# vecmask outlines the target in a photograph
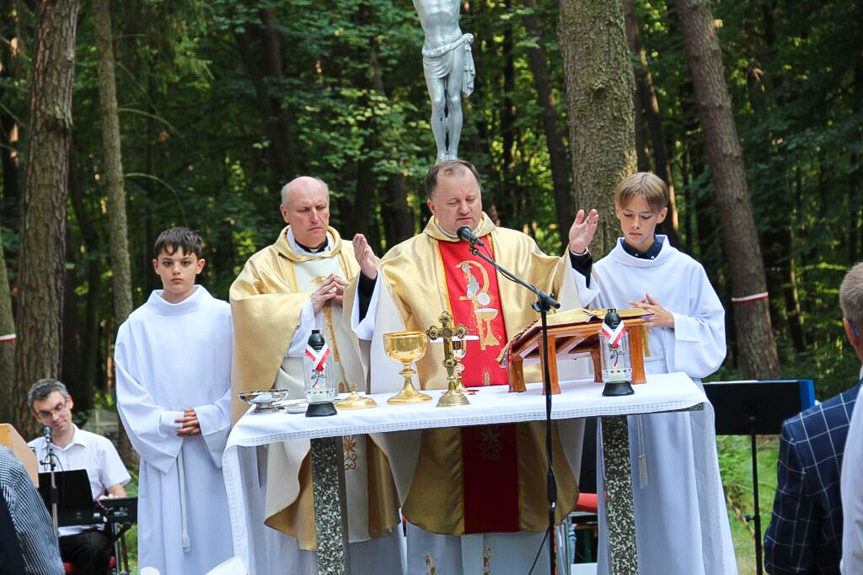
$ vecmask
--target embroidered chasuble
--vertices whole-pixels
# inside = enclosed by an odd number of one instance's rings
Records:
[[[313,254],[297,252],[288,240],[289,227],[285,227],[275,243],[253,255],[231,287],[230,294],[235,335],[232,381],[234,396],[234,419],[238,419],[248,407],[236,398],[240,391],[276,388],[289,390],[289,398],[304,397],[302,357],[287,357],[287,351],[299,326],[303,307],[322,280],[332,273],[349,281],[360,272],[351,244],[342,241],[336,229],[328,228],[329,250]],[[352,543],[390,535],[399,521],[397,513],[398,503],[388,459],[367,435],[346,436],[343,442],[349,513],[349,536]],[[308,439],[269,445],[266,476],[274,480],[267,486],[265,524],[298,539],[299,549],[316,550],[314,511]],[[315,320],[332,352],[339,391],[347,391],[347,383],[353,383],[362,392],[366,387],[359,344],[346,322],[341,305],[333,303],[324,307]]]
[[[408,492],[403,497],[403,513],[410,522],[429,532],[450,535],[493,532],[544,531],[547,527],[545,422],[528,423],[425,430],[421,433],[419,456]],[[498,276],[492,265],[469,253],[468,244],[443,233],[432,219],[422,234],[394,247],[381,261],[380,272],[407,329],[424,331],[437,323],[442,310],[451,312],[456,324],[462,323],[478,340],[468,341],[462,376],[466,387],[508,384],[506,369],[496,361],[511,334],[518,333],[537,318],[530,305],[534,297],[522,287]],[[529,236],[503,228],[496,228],[484,214],[477,233],[498,263],[544,290],[559,293],[566,273],[571,273],[567,259],[545,256]],[[561,522],[573,508],[578,494],[574,475],[561,445],[557,423],[553,430],[553,447],[559,499],[556,521]],[[446,388],[446,376],[441,345],[430,344],[425,357],[417,362],[420,386],[425,389]]]

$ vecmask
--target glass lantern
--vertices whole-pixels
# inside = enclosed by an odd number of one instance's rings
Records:
[[[615,309],[608,309],[599,333],[599,342],[601,350],[602,374],[602,379],[605,385],[603,392],[603,396],[615,396],[632,395],[634,391],[631,385],[632,377],[631,360],[628,334],[623,321],[619,316]]]
[[[332,354],[319,330],[313,330],[307,344],[303,361],[303,366],[306,398],[309,404],[306,413],[306,417],[314,417],[335,415],[337,412],[334,406],[335,392],[335,378],[333,374]]]

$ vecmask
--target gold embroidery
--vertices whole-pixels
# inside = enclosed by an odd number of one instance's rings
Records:
[[[481,350],[485,350],[488,346],[499,346],[500,342],[493,333],[491,323],[499,314],[498,310],[488,307],[492,301],[492,296],[488,293],[489,287],[489,277],[484,267],[471,260],[465,260],[454,266],[463,272],[465,281],[466,296],[460,296],[461,300],[470,300],[473,307],[473,312],[477,322],[477,328]],[[472,267],[478,268],[482,276],[482,286],[472,271]]]
[[[483,575],[491,575],[491,565],[492,549],[488,546],[483,546]]]
[[[356,450],[357,442],[354,435],[343,436],[344,465],[346,471],[355,470],[357,469],[357,463],[358,455]]]
[[[437,575],[437,559],[432,555],[425,555],[425,564],[427,568],[426,571],[426,575]]]
[[[497,426],[490,425],[485,427],[480,433],[480,446],[481,455],[484,460],[499,460],[503,446],[500,441],[500,436],[497,430]]]

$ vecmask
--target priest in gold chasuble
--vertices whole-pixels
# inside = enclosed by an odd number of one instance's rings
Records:
[[[397,387],[400,380],[385,373],[398,366],[382,353],[382,333],[407,329],[423,331],[437,323],[442,311],[449,311],[478,340],[469,342],[462,375],[466,388],[508,384],[507,372],[497,360],[508,339],[536,320],[538,314],[530,307],[535,298],[527,290],[500,276],[491,265],[470,253],[468,244],[457,239],[456,230],[465,225],[484,242],[487,253],[505,268],[543,290],[558,294],[564,308],[583,307],[569,258],[543,255],[532,238],[518,231],[497,227],[482,210],[478,176],[472,165],[459,159],[436,164],[425,178],[432,218],[421,234],[394,247],[382,258],[367,317],[354,310],[352,325],[360,338],[372,340],[371,391],[380,392],[387,383]],[[379,439],[392,464],[403,512],[409,522],[408,543],[409,572],[527,573],[547,527],[545,422],[521,424],[489,425],[390,434]],[[575,473],[580,464],[582,422],[556,422],[553,429],[555,470],[558,486],[557,522],[562,521],[573,508],[578,494]],[[417,362],[420,387],[428,390],[447,387],[441,345],[429,344],[426,356]],[[596,214],[581,214],[577,217],[570,234],[585,234],[596,226]],[[563,378],[588,377],[587,366],[560,363]],[[371,253],[363,237],[354,240],[358,261],[363,262]],[[540,381],[538,369],[525,374],[527,381]],[[537,573],[548,556],[541,552]]]
[[[280,233],[275,243],[252,255],[231,287],[230,296],[235,333],[232,381],[235,421],[246,409],[237,397],[238,392],[276,388],[289,390],[289,398],[304,397],[302,356],[312,329],[319,329],[333,352],[335,375],[342,392],[352,383],[362,392],[366,387],[359,343],[345,321],[341,302],[346,284],[361,271],[350,243],[343,242],[336,230],[329,226],[329,192],[325,184],[316,178],[300,177],[283,187],[281,211],[287,225]],[[348,436],[344,441],[351,562],[355,572],[370,572],[367,566],[375,564],[386,573],[401,573],[398,503],[389,463],[381,450],[366,435]],[[267,449],[266,524],[288,535],[282,543],[291,550],[289,563],[279,566],[292,573],[317,573],[314,512],[308,439],[272,444]]]

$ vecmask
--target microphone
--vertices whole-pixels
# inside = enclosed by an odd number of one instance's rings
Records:
[[[463,241],[469,242],[471,246],[479,245],[480,246],[485,247],[485,244],[476,236],[474,234],[468,226],[460,226],[457,231],[457,236]]]
[[[43,436],[46,440],[48,443],[52,443],[52,429],[50,426],[46,425],[47,426],[43,426],[42,431]]]

